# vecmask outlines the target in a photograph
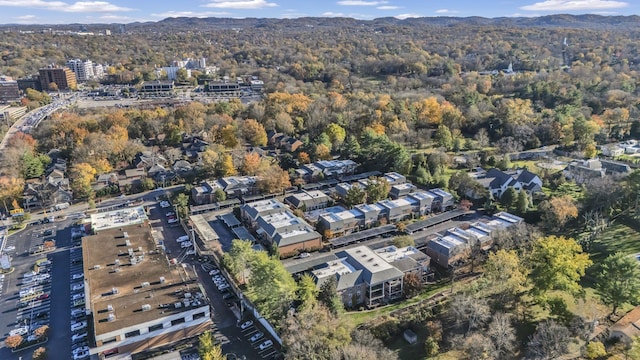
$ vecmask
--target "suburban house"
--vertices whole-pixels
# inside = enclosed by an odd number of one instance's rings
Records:
[[[573,179],[576,183],[581,184],[591,179],[595,179],[604,177],[606,173],[606,169],[602,165],[601,161],[598,159],[588,159],[590,160],[578,161],[573,161],[567,165],[567,166],[563,171],[563,175],[568,179]]]
[[[127,192],[130,188],[141,184],[141,182],[146,176],[146,172],[144,166],[139,168],[129,169],[124,170],[124,175],[120,175],[118,181],[119,187],[122,192]]]
[[[305,250],[318,249],[322,248],[322,236],[317,232],[307,223],[302,219],[292,214],[286,205],[274,199],[266,200],[244,204],[241,208],[241,217],[257,233],[259,237],[273,245],[277,245],[281,256],[289,256]]]
[[[389,172],[384,174],[382,178],[386,180],[392,186],[406,183],[407,181],[406,177],[396,172]]]
[[[209,180],[202,182],[199,186],[192,188],[191,197],[196,205],[209,204],[215,202],[215,192],[219,189],[223,191],[227,199],[237,198],[243,196],[255,195],[257,192],[257,177],[253,176],[232,176],[216,179],[215,181]]]
[[[160,165],[164,166],[167,161],[163,156],[155,152],[149,151],[144,151],[135,155],[133,162],[133,166],[136,168],[148,170],[155,165]]]
[[[615,323],[614,325],[610,327],[610,338],[612,339],[616,338],[620,341],[624,342],[628,344],[632,343],[634,339],[640,336],[640,306],[636,306],[634,309],[629,312]]]
[[[399,248],[393,245],[374,250],[375,253],[388,263],[404,273],[405,274],[412,273],[418,276],[423,282],[427,282],[427,277],[431,272],[429,267],[430,265],[430,257],[414,247],[410,246]]]
[[[285,136],[280,139],[279,148],[283,149],[289,152],[296,152],[304,143],[298,139],[293,137],[287,136]]]
[[[383,208],[376,204],[362,204],[354,206],[352,210],[356,217],[359,221],[360,226],[363,228],[368,228],[375,225],[379,221],[382,216],[383,212]]]
[[[403,197],[404,197],[417,190],[416,186],[410,183],[401,183],[403,184],[398,184],[392,185],[389,192],[389,196],[393,199],[397,199]]]
[[[625,148],[621,146],[618,144],[607,144],[605,145],[601,145],[600,148],[602,155],[610,157],[615,157],[620,156],[625,154]]]
[[[23,192],[23,206],[26,210],[32,207],[47,207],[52,205],[66,202],[69,203],[73,200],[73,193],[70,187],[68,178],[59,178],[55,176],[47,176],[44,180],[36,179],[30,180],[26,182]]]
[[[331,200],[331,198],[323,192],[318,190],[307,191],[303,190],[303,191],[289,195],[283,201],[296,209],[301,209],[304,211],[309,211],[326,208]]]
[[[435,197],[434,201],[432,205],[432,212],[440,212],[449,210],[453,208],[455,204],[455,201],[453,195],[443,190],[438,188],[434,188],[427,191]]]
[[[632,170],[630,166],[624,163],[615,161],[601,159],[600,161],[602,166],[605,170],[607,175],[626,175],[632,172]]]
[[[331,237],[348,234],[359,228],[361,223],[358,217],[359,213],[354,210],[347,210],[339,207],[335,207],[329,212],[322,213],[318,218],[318,222],[323,229],[330,232]]]
[[[209,143],[205,141],[198,137],[188,137],[181,145],[182,151],[184,155],[191,159],[198,158],[200,153],[204,152],[209,145]]]
[[[382,212],[389,222],[393,222],[400,221],[407,218],[412,216],[413,208],[411,203],[407,200],[403,198],[404,199],[388,200],[384,200],[377,203],[382,209]]]
[[[433,204],[436,198],[435,194],[425,191],[417,191],[406,195],[405,199],[411,203],[413,209],[413,213],[419,215],[419,216],[428,214],[433,212]]]

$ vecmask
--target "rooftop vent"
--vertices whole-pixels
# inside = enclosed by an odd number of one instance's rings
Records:
[[[123,237],[125,238],[129,238],[128,232],[123,232]]]
[[[159,279],[161,284],[164,284],[165,282],[165,277],[160,277]]]
[[[139,252],[142,252],[143,251],[143,247],[141,246],[139,246],[138,249]]]
[[[115,314],[111,313],[109,314],[108,315],[107,320],[108,322],[112,322],[116,320]]]
[[[113,294],[117,294],[119,293],[118,288],[114,287],[111,289],[111,293]]]
[[[110,304],[108,304],[107,307],[107,311],[112,312],[113,310],[113,306]]]
[[[128,248],[128,252],[129,256],[133,256],[134,252],[135,251],[131,248]]]
[[[115,265],[117,266],[120,265],[120,260],[119,259],[115,259],[114,264]]]
[[[137,265],[138,261],[137,257],[132,257],[130,260],[130,264],[133,265]]]
[[[145,304],[143,305],[142,306],[142,311],[147,311],[151,310],[151,305],[149,304]]]
[[[128,240],[125,240],[125,245],[127,246],[131,246],[131,244],[130,240],[126,239]]]
[[[149,287],[150,285],[150,283],[148,282],[142,282],[141,285],[141,287]]]

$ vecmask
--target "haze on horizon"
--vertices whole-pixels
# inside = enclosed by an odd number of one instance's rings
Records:
[[[502,1],[474,0],[433,1],[399,0],[339,0],[308,2],[297,0],[190,0],[178,2],[163,0],[149,1],[114,0],[102,1],[0,0],[0,10],[4,15],[2,24],[54,24],[77,23],[129,23],[139,21],[157,21],[170,17],[271,18],[328,17],[347,17],[365,20],[384,17],[394,17],[399,18],[448,16],[459,17],[481,16],[490,18],[499,17],[529,17],[559,14],[640,15],[640,2],[629,0],[506,0]]]

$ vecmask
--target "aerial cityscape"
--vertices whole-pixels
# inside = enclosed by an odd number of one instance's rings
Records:
[[[180,2],[0,0],[0,203],[0,360],[237,360],[270,359],[315,360],[640,359],[640,2],[612,0],[542,0],[429,2],[401,0],[376,1],[210,0]]]

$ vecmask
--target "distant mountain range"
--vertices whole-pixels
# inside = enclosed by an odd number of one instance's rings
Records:
[[[525,27],[624,30],[640,30],[640,16],[635,15],[629,16],[573,15],[560,14],[537,17],[504,17],[494,18],[472,17],[428,17],[400,19],[389,17],[370,20],[359,20],[351,18],[310,17],[293,19],[253,18],[238,19],[230,18],[207,18],[187,17],[167,18],[156,22],[132,23],[126,24],[126,32],[147,31],[184,31],[197,29],[202,31],[228,29],[253,28],[288,28],[341,27],[355,27],[414,26],[437,27],[466,26]],[[121,24],[77,24],[55,25],[29,25],[7,24],[0,27],[27,30],[41,29],[45,27],[55,29],[92,31],[107,28],[117,28]]]

